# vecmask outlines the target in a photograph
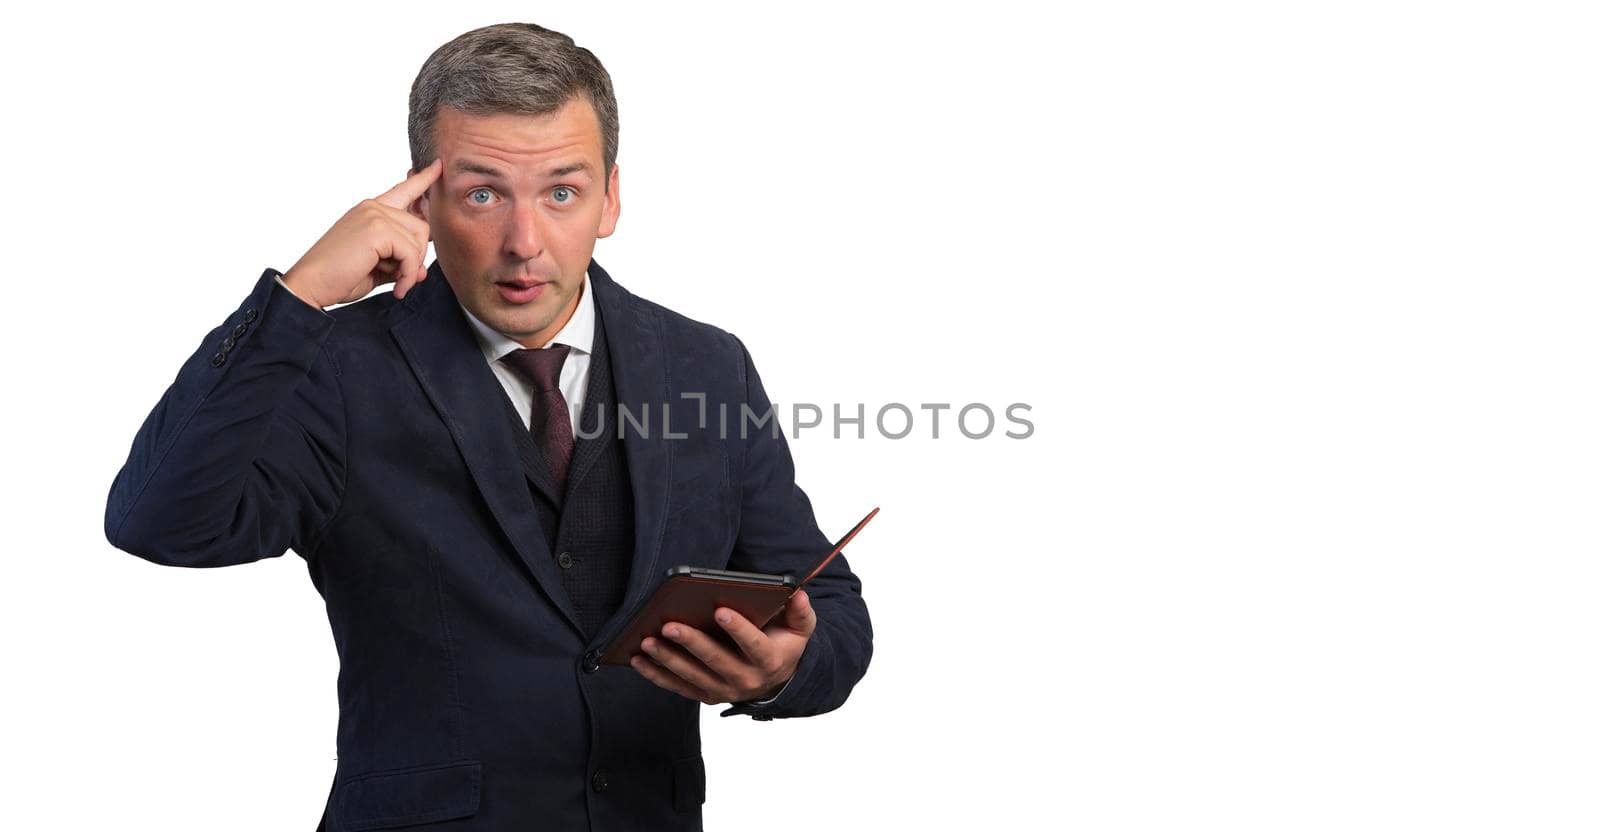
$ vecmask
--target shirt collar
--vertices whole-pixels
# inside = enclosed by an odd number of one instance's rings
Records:
[[[566,324],[555,334],[545,346],[556,343],[567,344],[574,350],[587,355],[592,352],[595,316],[591,282],[586,272],[580,288],[580,297],[576,308]],[[471,326],[486,359],[492,363],[515,350],[522,349],[522,345],[484,323],[464,307],[460,306]]]

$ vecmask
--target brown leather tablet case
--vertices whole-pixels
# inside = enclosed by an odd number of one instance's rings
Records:
[[[738,650],[731,638],[713,618],[716,608],[723,607],[734,609],[758,627],[764,627],[781,612],[791,595],[825,567],[879,511],[875,507],[848,533],[837,542],[801,580],[793,576],[730,571],[681,566],[668,570],[665,579],[619,634],[608,643],[599,660],[603,664],[627,666],[632,656],[641,653],[640,642],[647,636],[660,634],[661,628],[666,622],[677,622],[697,629],[721,640],[731,648]]]

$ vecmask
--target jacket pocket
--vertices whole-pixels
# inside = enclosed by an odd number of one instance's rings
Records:
[[[697,755],[692,757],[683,758],[673,761],[674,808],[679,812],[694,812],[705,802],[705,771],[702,757]]]
[[[355,832],[406,826],[472,816],[478,809],[481,784],[481,764],[478,760],[377,772],[354,777],[338,785],[334,798],[334,812],[341,828]]]

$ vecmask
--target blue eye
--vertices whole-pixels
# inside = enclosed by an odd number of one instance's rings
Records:
[[[477,188],[469,191],[468,195],[469,201],[476,205],[483,205],[488,203],[481,201],[473,199],[473,195],[479,193],[489,193],[488,189],[484,188]]]
[[[572,189],[565,186],[559,186],[552,191],[552,196],[558,204],[565,204],[569,203],[576,198]],[[566,196],[560,198],[556,198],[556,194],[565,194]]]

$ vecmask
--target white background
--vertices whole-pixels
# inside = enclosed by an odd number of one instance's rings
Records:
[[[496,21],[530,20],[571,34],[606,63],[620,96],[622,221],[595,257],[632,291],[737,333],[748,343],[775,401],[1032,405],[1033,437],[972,439],[919,422],[906,440],[837,438],[821,428],[791,440],[800,478],[831,534],[877,504],[883,514],[850,550],[877,628],[872,668],[840,711],[766,724],[704,715],[708,828],[1189,830],[1594,829],[1600,822],[1600,673],[1597,669],[1597,223],[1600,213],[1597,28],[1581,3],[1109,3],[798,7],[497,3],[317,3],[303,8],[56,4],[8,13],[3,28],[6,397],[3,826],[19,829],[313,829],[333,777],[337,663],[322,603],[295,554],[220,571],[162,568],[112,549],[101,532],[106,492],[142,419],[204,334],[235,309],[266,265],[286,270],[348,207],[397,183],[407,167],[406,94],[424,58],[455,34]]]

